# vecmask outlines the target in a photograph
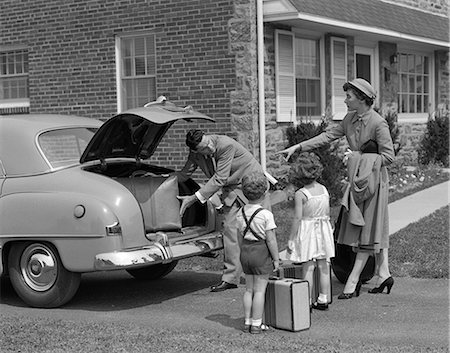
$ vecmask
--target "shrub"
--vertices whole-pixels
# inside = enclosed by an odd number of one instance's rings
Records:
[[[419,144],[418,155],[418,163],[425,166],[431,162],[440,163],[445,167],[449,167],[449,118],[450,114],[448,110],[444,109],[438,109],[434,116],[430,114],[425,132]]]
[[[379,110],[379,108],[374,108],[374,110],[378,113],[385,119],[388,124],[389,129],[391,138],[394,146],[394,154],[397,155],[400,151],[402,147],[402,144],[400,140],[400,131],[398,127],[398,114],[396,110],[390,109],[386,110],[384,113]]]
[[[313,151],[315,153],[319,156],[324,168],[321,178],[318,179],[319,182],[326,186],[330,194],[330,202],[333,206],[338,204],[343,196],[342,187],[342,181],[345,176],[345,168],[340,157],[338,155],[338,144],[332,144],[330,145],[321,147]],[[318,126],[312,122],[304,122],[302,119],[297,126],[291,126],[287,128],[286,132],[288,143],[288,147],[306,140],[319,134],[325,130],[330,122],[325,117]],[[290,160],[294,160],[294,155]]]
[[[398,155],[402,147],[402,145],[400,141],[400,131],[398,127],[398,120],[397,116],[398,116],[397,112],[392,110],[388,110],[385,114],[384,117],[388,124],[391,137],[394,147],[394,151],[395,155]]]

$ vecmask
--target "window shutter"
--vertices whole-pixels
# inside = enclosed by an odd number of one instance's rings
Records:
[[[345,39],[337,38],[331,38],[331,53],[332,57],[331,64],[331,68],[332,78],[331,83],[332,105],[332,109],[333,119],[338,120],[342,120],[347,112],[347,108],[344,102],[346,95],[342,88],[347,80],[347,44]]]
[[[291,32],[283,31],[276,31],[275,41],[276,55],[276,102],[277,122],[291,122],[296,121],[295,83],[295,76],[294,45],[293,41],[294,37]]]

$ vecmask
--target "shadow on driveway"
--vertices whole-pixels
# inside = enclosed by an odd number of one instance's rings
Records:
[[[201,273],[190,271],[174,271],[162,279],[154,280],[138,280],[134,278],[125,271],[112,271],[108,272],[88,273],[82,275],[79,289],[72,300],[61,308],[68,309],[98,311],[125,310],[163,303],[165,301],[207,288],[220,280],[220,274],[210,273]],[[28,307],[16,294],[8,278],[2,278],[0,286],[0,303],[12,306],[23,307]]]

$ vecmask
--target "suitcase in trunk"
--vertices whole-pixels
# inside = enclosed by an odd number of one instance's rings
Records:
[[[278,273],[278,277],[283,278],[294,278],[298,279],[305,280],[304,269],[304,263],[294,263],[285,261],[280,267]],[[316,303],[320,292],[319,272],[316,264],[314,271],[313,277],[312,294],[312,303]],[[331,266],[328,262],[329,271],[330,275],[330,288],[327,294],[328,304],[332,303],[332,287],[331,270]]]
[[[300,331],[310,328],[310,314],[309,285],[307,281],[288,278],[277,278],[275,279],[269,279],[265,296],[264,319],[264,324],[277,328],[292,331]]]
[[[139,203],[143,216],[144,224],[146,232],[169,231],[179,231],[182,226],[181,218],[179,213],[180,203],[177,197],[179,195],[178,180],[177,176],[169,176],[149,175],[147,176],[128,178],[117,178],[116,180],[126,187],[135,197]]]

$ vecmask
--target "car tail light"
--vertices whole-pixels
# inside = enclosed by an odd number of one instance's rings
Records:
[[[119,222],[115,222],[115,223],[109,226],[106,226],[106,235],[109,236],[122,236],[122,230]]]

